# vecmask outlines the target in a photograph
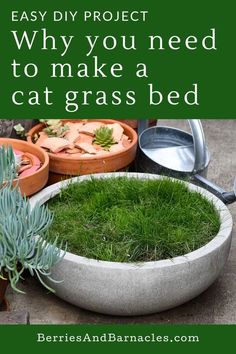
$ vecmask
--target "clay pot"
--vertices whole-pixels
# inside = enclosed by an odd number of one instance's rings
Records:
[[[35,172],[28,176],[18,178],[14,180],[13,184],[15,185],[19,182],[19,187],[21,191],[22,195],[30,196],[34,194],[43,188],[46,184],[48,179],[49,171],[49,158],[46,152],[42,149],[36,146],[23,141],[17,139],[5,138],[0,138],[0,145],[6,145],[4,146],[11,145],[15,149],[21,151],[25,153],[30,153],[38,157],[42,164],[42,166]]]
[[[138,141],[137,133],[131,127],[124,123],[120,123],[124,130],[124,133],[130,138],[132,142],[129,147],[120,152],[107,154],[107,156],[96,156],[86,157],[65,156],[57,155],[52,153],[48,153],[50,161],[49,166],[50,173],[49,180],[49,184],[60,181],[63,179],[73,176],[84,175],[96,173],[111,172],[123,170],[127,168],[135,159],[137,148],[137,139]],[[33,136],[43,130],[44,124],[38,124],[29,131],[27,139],[28,142],[33,143]],[[118,122],[114,120],[104,119],[92,119],[88,122],[98,121],[108,124]],[[62,120],[65,122],[77,122],[82,120]]]

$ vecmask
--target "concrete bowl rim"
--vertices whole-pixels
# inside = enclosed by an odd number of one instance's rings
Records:
[[[170,267],[188,263],[195,260],[206,256],[221,246],[231,235],[233,224],[232,215],[224,203],[214,195],[208,191],[189,182],[185,182],[191,190],[196,191],[205,196],[211,201],[213,202],[220,215],[221,225],[219,231],[211,241],[196,250],[186,254],[169,259],[155,261],[135,263],[136,262],[127,263],[98,260],[81,256],[66,252],[63,260],[80,264],[96,267],[134,271],[147,269]],[[70,178],[70,179],[56,183],[44,189],[29,199],[32,209],[36,203],[43,204],[59,193],[60,189],[70,183],[74,183],[77,181],[81,182],[93,178],[101,178],[122,177],[146,179],[164,179],[169,177],[154,174],[131,172],[116,172],[112,173],[103,173],[93,174]],[[176,180],[174,177],[170,179]]]

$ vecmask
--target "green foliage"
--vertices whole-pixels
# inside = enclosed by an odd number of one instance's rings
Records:
[[[12,146],[6,146],[2,145],[1,147],[0,145],[0,187],[4,182],[8,181],[12,181],[12,180],[17,177],[17,167],[15,162],[15,158]]]
[[[0,279],[8,278],[11,286],[16,291],[21,292],[17,287],[17,283],[21,278],[23,271],[27,269],[32,276],[36,275],[42,284],[48,289],[53,291],[43,281],[42,276],[50,278],[50,268],[54,265],[63,257],[60,250],[57,246],[57,239],[52,243],[48,243],[47,235],[47,231],[53,221],[53,216],[47,207],[37,205],[31,210],[29,199],[23,198],[18,187],[12,187],[12,181],[17,175],[17,167],[13,150],[11,146],[1,146],[0,149]]]
[[[47,207],[36,205],[31,211],[29,200],[22,197],[18,188],[13,188],[9,183],[0,188],[0,275],[8,277],[11,287],[16,291],[21,292],[17,287],[17,283],[21,278],[23,271],[27,269],[32,276],[36,275],[42,284],[48,289],[54,291],[43,282],[42,275],[54,280],[50,278],[50,268],[54,265],[64,256],[60,254],[60,248],[57,247],[57,239],[52,243],[47,243],[47,231],[53,220],[53,216]]]
[[[22,138],[24,138],[26,135],[25,129],[20,123],[18,124],[13,127],[16,132],[17,136],[18,135]]]
[[[60,119],[50,119],[48,120],[44,119],[39,120],[44,123],[46,126],[47,127],[42,130],[47,133],[49,137],[64,137],[66,133],[69,129],[67,125],[65,124],[64,126]]]
[[[95,130],[95,138],[93,142],[96,144],[97,144],[104,148],[104,150],[109,150],[112,145],[116,143],[115,142],[113,138],[113,129],[105,126],[103,126],[98,129]]]
[[[68,250],[78,255],[101,260],[123,262],[133,262],[152,261],[170,258],[188,253],[206,244],[217,234],[220,224],[219,216],[213,204],[196,192],[191,192],[183,182],[166,179],[160,180],[143,180],[122,178],[97,179],[71,184],[49,202],[50,209],[54,211],[55,217],[50,232],[53,237],[57,236],[68,243]]]

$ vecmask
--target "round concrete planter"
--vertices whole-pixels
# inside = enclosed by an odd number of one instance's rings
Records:
[[[64,259],[52,270],[52,276],[57,279],[63,279],[63,283],[49,284],[55,289],[58,296],[73,304],[86,309],[106,314],[127,316],[132,315],[142,315],[158,312],[172,308],[190,300],[204,291],[215,281],[225,264],[230,250],[232,226],[232,217],[226,206],[216,197],[202,188],[189,184],[190,190],[194,190],[204,195],[213,202],[220,214],[221,224],[219,232],[209,243],[195,251],[178,257],[154,262],[134,263],[123,263],[99,261],[78,256],[67,252]],[[71,181],[82,181],[92,176],[82,176],[68,181],[60,182],[45,189],[30,199],[32,207],[38,202],[42,204],[57,194],[64,185]],[[131,173],[94,174],[92,178],[108,178],[116,176],[124,176],[145,179],[153,179],[164,178],[156,175]]]

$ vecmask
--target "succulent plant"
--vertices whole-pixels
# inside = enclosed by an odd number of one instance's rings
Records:
[[[39,120],[44,123],[46,126],[47,127],[42,130],[47,133],[49,137],[64,137],[66,133],[69,129],[67,125],[63,125],[62,121],[59,119],[50,119],[48,120],[44,119]]]
[[[57,240],[50,244],[47,239],[47,231],[53,221],[53,216],[46,206],[41,206],[37,205],[31,209],[29,200],[22,196],[17,186],[13,188],[9,182],[0,188],[0,272],[1,278],[7,277],[12,288],[18,292],[22,292],[17,287],[17,282],[21,279],[23,271],[28,269],[31,275],[36,275],[40,282],[48,289],[54,291],[45,284],[42,275],[54,280],[50,278],[50,268],[58,262],[63,256],[60,251],[60,247],[57,247]]]
[[[17,166],[14,153],[12,147],[13,146],[6,146],[2,145],[1,147],[0,145],[0,186],[6,181],[12,181],[17,175]]]
[[[113,138],[113,130],[114,129],[103,126],[98,129],[95,130],[95,137],[93,141],[93,143],[94,143],[101,146],[105,150],[109,150],[112,145],[116,143],[115,142]]]
[[[62,247],[57,248],[57,239],[52,243],[48,242],[47,231],[53,221],[53,216],[46,206],[36,205],[32,210],[29,200],[22,196],[18,186],[13,187],[12,182],[16,175],[16,166],[14,153],[12,147],[1,146],[0,149],[0,278],[9,280],[11,287],[18,292],[22,292],[17,287],[17,282],[21,279],[23,271],[28,269],[31,275],[36,275],[42,284],[48,289],[54,291],[45,284],[42,276],[50,278],[50,268],[60,260],[64,256],[60,249]]]
[[[25,137],[25,129],[20,123],[16,125],[13,126],[15,127],[13,127],[16,132],[16,134],[20,136],[21,138]]]

